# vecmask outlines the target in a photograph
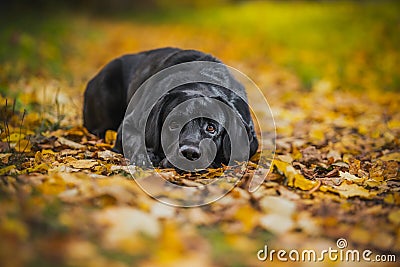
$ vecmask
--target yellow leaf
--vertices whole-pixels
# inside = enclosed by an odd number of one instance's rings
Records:
[[[387,154],[381,157],[380,159],[384,161],[391,161],[391,160],[395,161],[400,162],[400,152],[396,152],[388,154]]]
[[[28,237],[29,233],[26,226],[22,221],[22,220],[7,218],[7,215],[0,226],[0,228],[2,231],[6,231],[6,232],[15,234],[21,239],[25,239]]]
[[[274,213],[290,217],[295,211],[296,207],[295,203],[289,200],[282,197],[271,196],[267,196],[263,198],[262,199],[259,203],[262,210],[267,213]]]
[[[161,233],[160,225],[157,219],[144,212],[131,207],[110,207],[101,210],[94,213],[93,217],[96,224],[104,228],[103,241],[108,246],[115,248],[121,248],[130,251],[136,246],[137,241],[140,236],[140,232],[150,237],[157,238]]]
[[[21,153],[26,152],[30,152],[31,150],[31,144],[29,140],[22,139],[20,140],[16,143],[15,148],[16,151]]]
[[[357,183],[357,184],[361,184],[364,180],[364,178],[360,178],[354,175],[349,173],[350,172],[345,172],[339,171],[339,176],[344,179],[350,182]]]
[[[370,187],[377,187],[382,184],[382,181],[378,181],[371,179],[367,179],[369,180],[366,180],[364,184]]]
[[[314,128],[310,131],[309,135],[311,139],[317,142],[326,140],[325,139],[325,130],[320,128],[320,125],[318,128]]]
[[[370,169],[369,172],[370,179],[376,180],[376,181],[380,182],[384,180],[384,175],[383,177],[384,169],[384,162],[382,161],[378,161],[374,163]]]
[[[69,147],[75,149],[85,149],[85,146],[75,142],[62,137],[58,137],[57,141],[61,144]]]
[[[104,143],[99,143],[95,144],[95,146],[100,148],[111,149],[112,147],[112,145]]]
[[[394,204],[395,202],[394,196],[393,194],[389,194],[385,196],[384,201],[386,203],[390,204]]]
[[[356,229],[352,229],[352,230],[350,233],[350,239],[355,242],[360,244],[364,244],[364,245],[369,243],[371,238],[371,234],[370,231],[367,230],[359,227],[354,228]]]
[[[99,164],[98,163],[98,162],[94,160],[89,159],[87,160],[81,160],[71,161],[70,164],[73,168],[82,169],[89,169]]]
[[[22,171],[21,173],[26,173],[39,172],[43,172],[41,173],[47,172],[50,167],[49,165],[45,163],[42,163],[34,167],[30,168],[28,168]]]
[[[38,113],[33,112],[25,115],[24,124],[25,127],[33,127],[39,124],[40,124],[40,118]]]
[[[292,218],[290,217],[284,216],[277,214],[269,214],[262,217],[261,217],[260,221],[260,225],[267,230],[275,234],[282,234],[290,230],[294,227],[294,222]]]
[[[304,190],[310,190],[314,188],[318,183],[315,181],[310,180],[306,178],[302,175],[301,174],[297,174],[295,177],[294,182],[294,187]]]
[[[176,213],[176,208],[171,206],[166,205],[160,202],[156,202],[151,208],[151,213],[154,217],[158,218],[169,219],[174,218],[174,217]]]
[[[363,135],[365,135],[369,133],[369,129],[368,127],[364,125],[360,125],[358,128],[358,132]]]
[[[157,250],[157,257],[161,264],[170,263],[183,256],[184,245],[180,236],[180,231],[177,225],[172,221],[165,221],[164,226],[161,237],[160,246],[161,246],[159,250]]]
[[[117,137],[117,132],[111,130],[107,130],[105,136],[105,143],[109,144],[113,144]]]
[[[110,160],[115,159],[115,158],[118,154],[109,150],[103,150],[105,151],[100,151],[97,153],[97,157],[103,160]]]
[[[66,244],[65,253],[69,259],[78,261],[81,260],[89,260],[97,257],[97,253],[95,244],[85,240],[71,240]]]
[[[253,230],[257,223],[258,222],[259,214],[256,210],[249,205],[244,205],[239,208],[236,212],[234,216],[234,218],[240,222],[241,222],[242,226],[244,227],[241,229],[245,232],[249,232]]]
[[[2,141],[5,142],[15,143],[24,138],[25,138],[25,134],[21,133],[22,134],[18,133],[12,133],[8,136],[3,138]]]
[[[66,190],[66,184],[63,179],[57,176],[54,176],[47,180],[37,187],[42,191],[43,194],[50,195],[57,195],[62,192]]]
[[[1,153],[0,156],[0,161],[5,164],[7,164],[9,161],[10,156],[11,158],[12,153]]]
[[[388,217],[389,221],[390,221],[395,224],[400,224],[400,209],[398,209],[398,210],[390,212]]]
[[[79,136],[83,136],[84,134],[84,129],[83,131],[82,127],[74,127],[72,128],[67,131],[66,132],[67,135]]]
[[[54,155],[57,154],[53,151],[49,149],[43,149],[41,153],[44,155],[49,154]]]
[[[385,162],[385,168],[383,172],[383,177],[384,175],[385,180],[400,180],[400,174],[399,167],[399,163],[395,161],[389,161]]]
[[[317,183],[318,182],[307,179],[301,174],[290,164],[289,163],[274,159],[273,164],[277,167],[279,171],[283,173],[288,180],[288,186],[295,187],[304,190],[310,190],[314,188],[317,184]]]
[[[353,184],[348,184],[347,182],[343,182],[340,186],[330,187],[326,186],[327,191],[337,193],[342,197],[346,198],[353,197],[360,197],[369,199],[375,196],[377,194],[376,193],[368,191],[368,190],[358,185],[351,183]]]
[[[302,158],[302,154],[299,149],[295,146],[293,146],[292,151],[292,157],[294,160],[298,160]]]
[[[16,167],[15,165],[11,165],[6,167],[5,167],[1,169],[0,170],[0,175],[4,175],[8,174],[8,173],[16,168]]]
[[[292,163],[293,161],[293,159],[291,155],[290,154],[287,154],[283,155],[278,155],[277,158],[281,161],[288,163]]]
[[[387,124],[387,127],[392,130],[397,129],[399,129],[400,127],[400,120],[398,120],[392,119],[394,120],[390,120]]]

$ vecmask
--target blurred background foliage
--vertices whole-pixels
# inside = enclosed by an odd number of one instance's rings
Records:
[[[398,154],[400,70],[400,1],[285,1],[179,0],[64,0],[8,1],[0,0],[0,99],[3,111],[12,110],[12,120],[8,126],[7,112],[0,127],[10,128],[21,145],[21,127],[41,133],[50,142],[63,138],[87,144],[87,137],[80,128],[65,129],[81,125],[83,91],[88,80],[108,61],[120,55],[166,46],[196,49],[209,53],[250,76],[266,96],[274,113],[278,137],[277,148],[278,162],[269,182],[257,194],[251,195],[239,188],[231,196],[202,209],[183,209],[166,213],[140,190],[124,178],[91,178],[93,174],[108,175],[112,165],[98,159],[98,152],[62,149],[45,142],[40,153],[34,154],[17,153],[14,162],[10,153],[2,153],[1,163],[8,165],[15,162],[35,173],[15,179],[9,175],[2,185],[9,193],[1,194],[0,225],[0,260],[9,260],[10,266],[50,266],[130,266],[138,261],[144,266],[167,266],[165,262],[183,258],[185,266],[233,266],[255,266],[255,252],[265,244],[295,248],[326,248],[324,241],[344,237],[353,243],[378,252],[399,251],[400,243],[398,212],[399,194],[392,174],[396,175]],[[380,186],[349,184],[348,190],[327,192],[318,189],[321,184],[310,190],[305,187],[316,181],[307,180],[311,176],[336,175],[326,163],[337,157],[341,166],[349,164],[347,179],[362,180],[372,176]],[[160,237],[141,239],[131,232],[143,226],[128,223],[132,218],[139,211],[144,222],[160,222]],[[99,163],[92,172],[85,170],[75,174],[62,171],[73,160]],[[277,194],[281,196],[277,211],[270,211],[268,201],[258,201]],[[282,223],[262,223],[265,213],[270,219],[284,217]],[[54,173],[37,168],[49,163],[56,163]],[[297,204],[296,212],[287,212],[288,199]],[[297,225],[293,232],[278,233],[289,224]],[[16,167],[11,165],[1,170],[15,174]],[[297,166],[303,166],[307,179],[298,173]],[[355,198],[343,199],[342,194],[354,194]],[[326,179],[329,190],[336,183]],[[84,264],[73,264],[81,256]],[[302,177],[298,186],[293,177]],[[83,196],[75,201],[75,191]],[[365,200],[357,197],[368,194]],[[1,131],[4,139],[8,131]],[[34,176],[38,172],[46,174]],[[210,259],[214,264],[206,264]]]
[[[73,80],[77,78],[76,64],[81,64],[79,81],[84,80],[109,59],[123,53],[134,52],[167,45],[198,49],[211,53],[228,63],[243,62],[256,67],[273,64],[284,68],[297,76],[305,90],[312,88],[319,81],[328,79],[335,89],[348,90],[369,90],[400,91],[399,61],[400,25],[400,3],[396,1],[354,1],[350,2],[312,1],[277,1],[197,0],[193,1],[177,0],[149,0],[145,1],[113,0],[56,1],[44,0],[35,1],[17,0],[0,3],[0,69],[0,89],[3,94],[7,94],[9,84],[26,76],[43,76]],[[114,28],[117,33],[120,24],[135,26],[131,31],[121,31],[119,35],[112,36],[117,44],[125,41],[124,45],[105,46],[104,42]],[[98,63],[87,57],[89,46],[98,54]],[[140,42],[145,38],[156,39],[150,42]],[[151,27],[163,27],[158,31],[153,31]],[[122,39],[129,39],[130,43]]]

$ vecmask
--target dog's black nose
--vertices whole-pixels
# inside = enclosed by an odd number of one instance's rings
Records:
[[[185,157],[190,160],[195,160],[199,158],[201,156],[199,148],[192,146],[183,145],[179,150],[183,155]]]

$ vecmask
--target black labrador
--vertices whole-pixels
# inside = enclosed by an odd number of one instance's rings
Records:
[[[88,84],[84,96],[84,107],[83,112],[84,126],[92,133],[103,139],[107,129],[118,131],[118,136],[113,151],[123,153],[122,138],[122,123],[130,100],[141,85],[153,75],[169,67],[188,62],[201,61],[221,63],[218,59],[199,51],[174,48],[162,48],[134,54],[125,55],[110,61]],[[248,105],[244,99],[246,95],[244,87],[239,83],[241,97],[224,87],[209,83],[195,82],[182,85],[172,89],[158,101],[152,110],[146,124],[145,144],[148,156],[154,166],[167,168],[175,166],[166,159],[166,154],[161,145],[161,130],[170,112],[178,105],[190,99],[194,99],[207,109],[209,99],[217,99],[229,105],[237,114],[246,128],[249,142],[248,153],[249,158],[257,152],[258,142]],[[172,120],[168,120],[168,130],[173,131],[179,128],[179,151],[186,159],[194,161],[201,157],[200,142],[205,139],[210,139],[214,142],[216,149],[216,154],[209,167],[219,167],[223,164],[228,165],[232,144],[226,130],[219,122],[224,120],[227,115],[222,112],[216,120],[205,117],[198,117],[191,120],[182,126]],[[185,113],[196,113],[195,107],[186,106]]]

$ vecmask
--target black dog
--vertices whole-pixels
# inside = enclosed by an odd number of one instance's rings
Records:
[[[216,148],[215,159],[208,159],[212,164],[208,167],[218,167],[229,162],[231,147],[231,140],[221,122],[232,122],[225,112],[221,111],[214,115],[219,119],[212,119],[208,116],[200,117],[191,120],[184,125],[180,125],[172,118],[167,119],[168,114],[178,105],[190,99],[197,100],[192,105],[187,106],[184,113],[195,114],[199,105],[207,110],[213,98],[230,106],[240,118],[245,127],[249,143],[247,154],[249,158],[257,151],[258,143],[248,105],[244,100],[246,96],[243,86],[238,83],[240,96],[223,87],[209,83],[198,82],[181,85],[172,89],[157,102],[151,111],[146,124],[146,134],[145,141],[147,154],[154,166],[165,167],[174,167],[166,158],[166,153],[161,145],[161,129],[165,122],[170,133],[180,129],[178,144],[179,151],[186,159],[194,161],[201,157],[200,142],[205,139],[211,139],[214,143]],[[181,63],[199,61],[213,62],[220,63],[216,58],[195,50],[183,50],[175,48],[163,48],[140,53],[122,56],[110,62],[88,83],[84,97],[84,108],[83,112],[84,126],[92,133],[103,138],[107,129],[118,131],[118,137],[113,150],[122,154],[122,123],[130,100],[137,90],[148,78],[162,70]],[[134,155],[135,162],[143,159],[143,155]],[[138,136],[131,144],[133,148],[137,144],[136,139],[144,138]]]

